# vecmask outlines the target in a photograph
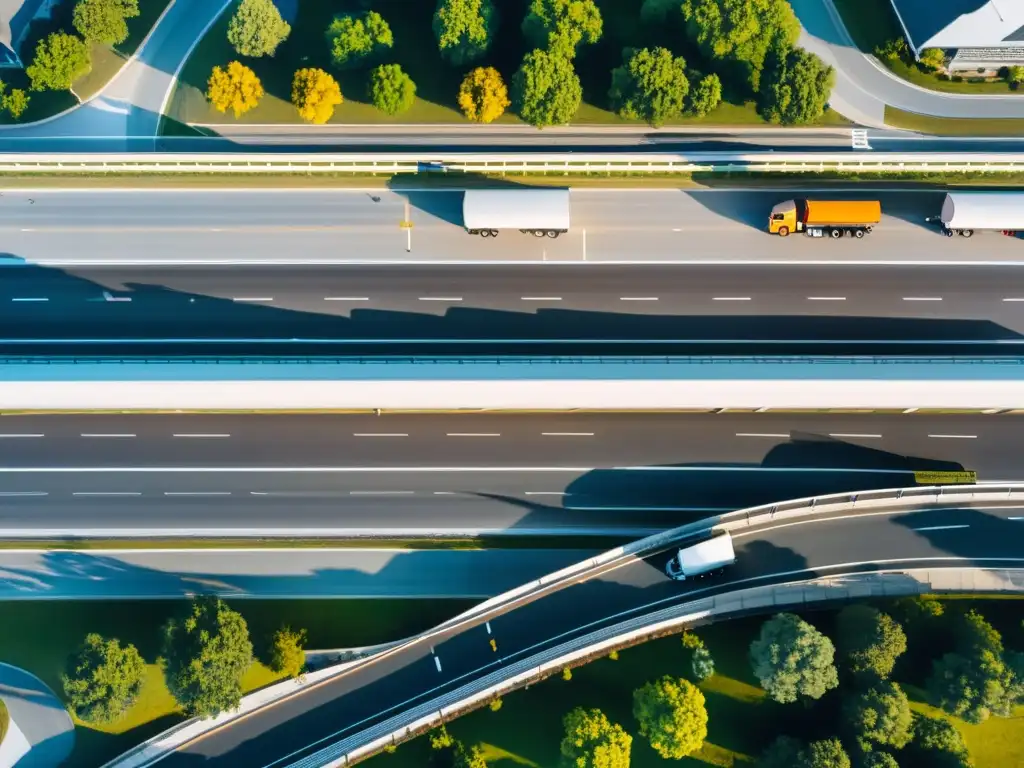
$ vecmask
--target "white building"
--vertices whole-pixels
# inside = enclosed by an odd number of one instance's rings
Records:
[[[1024,0],[890,0],[916,57],[926,48],[940,48],[952,54],[950,69],[969,70],[984,68],[993,69],[1008,65],[1024,65]]]

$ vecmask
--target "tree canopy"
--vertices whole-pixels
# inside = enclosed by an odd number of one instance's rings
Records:
[[[323,124],[329,121],[334,112],[334,107],[344,102],[339,85],[331,75],[322,69],[306,68],[297,71],[294,76],[292,86],[292,101],[302,119],[314,124]]]
[[[32,62],[25,70],[31,82],[31,89],[35,91],[54,90],[69,90],[76,79],[88,73],[91,69],[91,57],[89,45],[80,37],[62,32],[54,32],[38,42]]]
[[[907,650],[907,639],[902,627],[890,616],[868,605],[854,604],[841,609],[837,619],[837,650],[851,673],[861,676],[867,675],[883,679],[890,675],[898,658]]]
[[[377,66],[371,73],[370,84],[370,92],[371,100],[375,107],[389,115],[395,115],[410,109],[415,101],[416,85],[397,63]]]
[[[185,616],[170,620],[164,629],[164,661],[168,689],[187,714],[194,716],[211,717],[223,711],[237,709],[241,699],[241,679],[253,662],[253,649],[245,619],[217,597],[194,597]]]
[[[561,742],[560,751],[564,768],[629,768],[632,738],[620,725],[610,722],[606,715],[598,709],[586,709],[578,707],[568,713],[563,720],[565,735]]]
[[[138,698],[145,680],[146,670],[145,663],[136,648],[130,644],[122,646],[117,639],[107,639],[96,633],[87,635],[81,648],[69,659],[66,671],[62,677],[62,685],[70,710],[81,720],[88,723],[108,724],[118,719],[129,710]]]
[[[521,118],[528,123],[540,127],[570,122],[577,112],[582,101],[582,89],[579,78],[569,60],[543,50],[536,50],[526,55],[512,82],[513,101]]]
[[[441,55],[453,65],[460,66],[478,58],[486,52],[492,41],[497,29],[498,15],[493,0],[439,0],[433,21],[433,28]]]
[[[681,6],[688,37],[696,43],[705,59],[711,62],[723,61],[754,93],[761,87],[761,77],[769,51],[775,48],[787,50],[795,44],[799,35],[800,27],[788,0],[683,0]]]
[[[973,765],[961,733],[953,724],[944,719],[916,715],[914,723],[914,737],[912,742],[903,752],[908,758],[908,765],[919,766],[923,768],[969,768]]]
[[[690,85],[686,72],[686,63],[682,57],[674,57],[668,49],[659,47],[652,49],[628,49],[623,52],[624,64],[613,71],[609,97],[613,108],[625,119],[641,119],[656,127],[663,125],[668,120],[677,118],[682,114]]]
[[[883,746],[901,749],[912,739],[912,714],[908,698],[899,685],[890,681],[881,681],[869,689],[850,698],[845,706],[845,714],[848,724],[857,740],[865,750]]]
[[[128,38],[129,33],[127,19],[139,16],[140,12],[137,0],[77,0],[72,13],[72,23],[75,29],[85,40],[110,45],[120,44]]]
[[[273,56],[277,48],[290,35],[291,27],[283,18],[274,0],[241,0],[229,23],[227,34],[228,41],[240,55],[254,57]]]
[[[22,89],[12,89],[8,92],[5,84],[0,83],[3,87],[0,90],[0,94],[2,94],[2,101],[0,101],[0,108],[9,113],[13,119],[18,120],[28,108],[30,99],[27,93]]]
[[[264,90],[260,81],[253,70],[237,61],[232,61],[224,68],[215,65],[208,82],[206,96],[214,108],[223,114],[230,108],[236,118],[256,107],[264,95]]]
[[[851,760],[838,739],[827,739],[806,744],[799,740],[788,736],[779,736],[765,750],[756,762],[756,768],[851,768]]]
[[[639,732],[649,740],[653,749],[665,759],[680,759],[700,749],[706,739],[708,718],[703,692],[687,680],[673,678],[667,675],[656,681],[650,682],[635,691],[633,697],[633,713],[639,725]]]
[[[718,74],[713,73],[702,77],[694,83],[694,77],[691,73],[691,86],[688,94],[685,112],[696,117],[705,117],[718,107],[722,99],[722,85]]]
[[[393,46],[393,35],[389,25],[380,14],[374,11],[369,11],[363,14],[345,14],[334,17],[325,34],[330,46],[333,64],[340,69],[345,69],[365,65]]]
[[[593,0],[531,0],[522,28],[527,40],[535,46],[571,59],[575,56],[578,46],[584,43],[597,43],[603,32],[603,22],[600,11]]]
[[[859,768],[900,768],[896,758],[887,752],[875,751],[863,753],[858,763]]]
[[[274,634],[271,647],[270,667],[276,672],[285,674],[290,678],[299,678],[305,667],[305,657],[304,648],[306,640],[306,633],[305,629],[294,631],[289,627],[283,627]]]
[[[823,62],[817,55],[800,48],[794,48],[785,52],[775,51],[771,56],[771,62],[765,69],[762,79],[759,103],[759,113],[771,123],[794,125],[811,123],[821,118],[830,97],[835,78],[835,70]]]
[[[798,697],[819,698],[829,690],[838,686],[838,677],[834,662],[834,647],[832,641],[811,625],[794,614],[782,613],[763,623],[758,639],[753,641],[750,648],[750,658],[754,674],[772,699],[781,703],[794,702]]]
[[[458,103],[464,115],[473,122],[489,123],[501,116],[510,104],[507,88],[498,70],[493,67],[478,67],[467,74],[461,84],[458,96]]]

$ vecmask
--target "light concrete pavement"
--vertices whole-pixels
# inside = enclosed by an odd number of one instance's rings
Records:
[[[7,768],[55,768],[63,763],[71,753],[75,742],[75,732],[73,723],[63,704],[42,680],[19,668],[0,662],[0,697],[7,707],[13,726],[12,731],[22,748],[29,749],[15,761],[2,763]],[[0,757],[13,756],[13,750],[9,753],[0,751]],[[7,738],[3,745],[7,748]]]
[[[569,549],[447,550],[370,549],[262,549],[134,550],[0,550],[0,600],[25,599],[126,599],[175,598],[195,594],[216,594],[224,597],[297,598],[487,598],[591,556],[595,552]]]

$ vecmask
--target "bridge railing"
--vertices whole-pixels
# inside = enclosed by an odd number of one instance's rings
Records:
[[[1024,483],[897,488],[814,496],[750,508],[696,521],[616,548],[547,575],[485,601],[439,625],[371,657],[338,666],[336,675],[327,669],[317,671],[315,683],[280,686],[278,695],[255,694],[245,697],[237,713],[224,713],[215,720],[190,720],[155,737],[106,764],[103,768],[146,768],[173,751],[208,732],[230,725],[235,719],[333,681],[350,672],[402,652],[415,645],[433,645],[439,638],[470,628],[534,600],[698,537],[707,536],[717,530],[737,530],[776,521],[849,512],[909,512],[922,509],[952,507],[966,504],[1013,505],[1024,503]],[[428,727],[427,721],[437,723],[443,706],[451,707],[460,700],[446,696],[442,705],[435,700],[328,746],[316,754],[323,756],[323,763],[304,763],[300,766],[345,764],[331,761],[368,755],[385,744]],[[462,699],[498,685],[508,669],[460,688]],[[565,651],[584,652],[594,641],[587,636],[565,643]]]

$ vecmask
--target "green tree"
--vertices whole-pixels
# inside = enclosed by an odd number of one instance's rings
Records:
[[[497,69],[490,67],[478,67],[467,74],[460,87],[458,98],[458,104],[467,118],[475,122],[489,123],[501,116],[509,105],[508,90]]]
[[[715,671],[715,665],[711,654],[705,646],[704,642],[696,635],[690,632],[684,632],[682,639],[683,646],[691,652],[691,671],[695,680],[702,681],[712,676]]]
[[[803,768],[803,763],[806,757],[804,744],[797,739],[784,735],[778,737],[762,752],[756,763],[756,768]]]
[[[943,719],[920,716],[916,716],[914,723],[914,739],[901,754],[901,761],[907,766],[926,768],[972,768],[973,764],[961,734],[952,723]]]
[[[920,52],[920,61],[922,65],[932,70],[938,70],[944,68],[946,59],[945,52],[939,48],[926,48]]]
[[[698,79],[691,74],[691,86],[688,94],[685,112],[690,115],[701,118],[705,117],[718,107],[722,99],[722,86],[718,74],[711,73]],[[692,80],[697,80],[696,85],[692,84]]]
[[[380,14],[374,11],[370,11],[364,14],[345,14],[334,17],[326,32],[326,37],[330,46],[332,61],[340,70],[365,65],[393,46],[393,35],[389,25]]]
[[[6,111],[16,120],[20,119],[29,106],[30,98],[24,90],[20,89],[13,89],[8,93],[3,93],[1,108]]]
[[[659,47],[652,49],[626,49],[623,53],[624,64],[613,70],[609,97],[612,105],[619,115],[627,119],[641,119],[656,127],[681,115],[690,84],[686,74],[686,63],[682,57],[674,57],[668,49]]]
[[[35,91],[54,90],[69,90],[76,79],[88,73],[91,69],[91,54],[88,44],[80,37],[62,32],[54,32],[38,42],[32,62],[25,70],[31,82],[31,89]]]
[[[302,119],[314,124],[323,124],[329,121],[334,112],[334,107],[342,103],[343,99],[338,83],[331,75],[322,69],[304,68],[295,72],[292,85],[292,101]]]
[[[682,10],[688,37],[696,43],[705,59],[712,62],[720,61],[733,71],[736,78],[744,83],[755,93],[760,89],[761,77],[769,51],[776,47],[786,51],[795,44],[801,29],[788,0],[682,0]]]
[[[856,675],[885,679],[890,675],[898,658],[907,650],[907,639],[902,627],[890,616],[868,605],[849,605],[841,610],[837,619],[837,651],[850,671]]]
[[[512,82],[512,101],[523,120],[538,127],[569,123],[576,114],[582,101],[582,89],[579,78],[569,60],[542,50],[536,50],[526,55]]]
[[[620,725],[611,723],[605,714],[598,709],[585,709],[578,707],[568,713],[563,720],[565,734],[560,747],[562,763],[565,768],[629,768],[632,738]]]
[[[868,751],[882,745],[901,750],[912,738],[912,715],[908,698],[898,684],[888,681],[881,681],[864,692],[854,695],[847,703],[845,709],[845,718],[862,748]]]
[[[460,745],[461,749],[457,749],[455,768],[487,768],[487,763],[480,745],[474,745],[468,749]]]
[[[208,82],[206,97],[213,107],[223,114],[230,108],[236,118],[256,107],[264,95],[264,90],[260,81],[253,70],[237,61],[232,61],[224,68],[214,66]]]
[[[72,13],[72,23],[76,31],[87,41],[111,45],[120,44],[128,38],[129,32],[126,19],[139,16],[140,12],[137,0],[77,0]]]
[[[193,716],[212,717],[223,711],[237,709],[241,698],[241,679],[253,662],[253,650],[245,619],[217,597],[202,596],[194,598],[184,616],[170,620],[164,630],[164,663],[168,689],[187,714]]]
[[[122,717],[133,705],[139,696],[145,680],[146,666],[136,647],[130,644],[122,646],[117,639],[107,639],[95,633],[86,636],[83,644],[69,660],[66,671],[62,677],[62,685],[69,707],[76,717],[87,723],[108,724]]]
[[[593,0],[531,0],[528,11],[522,25],[522,30],[528,41],[537,48],[571,59],[575,56],[578,46],[584,43],[593,44],[600,40],[603,30],[603,23],[600,11]]]
[[[460,66],[477,59],[485,53],[493,40],[497,28],[498,16],[493,0],[439,0],[433,19],[433,28],[441,55],[453,65]]]
[[[1024,82],[1024,66],[1017,65],[1015,66],[1011,66],[1007,68],[1006,80],[1013,85],[1019,85]]]
[[[871,751],[863,754],[858,763],[859,768],[900,768],[896,758],[887,752],[875,751]]]
[[[297,678],[301,676],[305,667],[305,657],[304,648],[307,635],[304,629],[294,631],[289,627],[285,626],[275,632],[272,642],[270,658],[270,666],[275,672],[283,673],[292,678]]]
[[[891,61],[901,61],[908,62],[912,61],[911,51],[904,37],[898,37],[886,41],[875,48],[874,53],[878,58]]]
[[[825,64],[816,54],[797,48],[784,53],[778,52],[772,55],[772,61],[763,74],[759,103],[759,112],[764,118],[773,123],[791,125],[811,123],[821,118],[830,97],[835,78],[835,69]]]
[[[227,38],[238,54],[251,57],[273,56],[277,48],[290,35],[291,27],[283,18],[274,0],[241,0],[228,25]]]
[[[691,682],[666,675],[657,681],[649,682],[633,693],[633,714],[638,722],[640,734],[648,738],[653,749],[665,759],[680,759],[700,749],[706,738],[708,718],[703,693]]]
[[[831,640],[811,625],[794,614],[780,613],[762,625],[760,636],[750,645],[750,659],[754,673],[773,700],[783,703],[792,702],[801,697],[817,699],[838,685],[838,677],[834,662],[834,647]]]
[[[398,64],[389,64],[376,67],[371,73],[370,84],[370,94],[371,100],[375,107],[389,115],[396,115],[411,108],[415,100],[416,87],[409,75],[404,72]]]
[[[851,768],[851,761],[839,740],[834,738],[811,742],[807,747],[805,761],[801,768]]]

